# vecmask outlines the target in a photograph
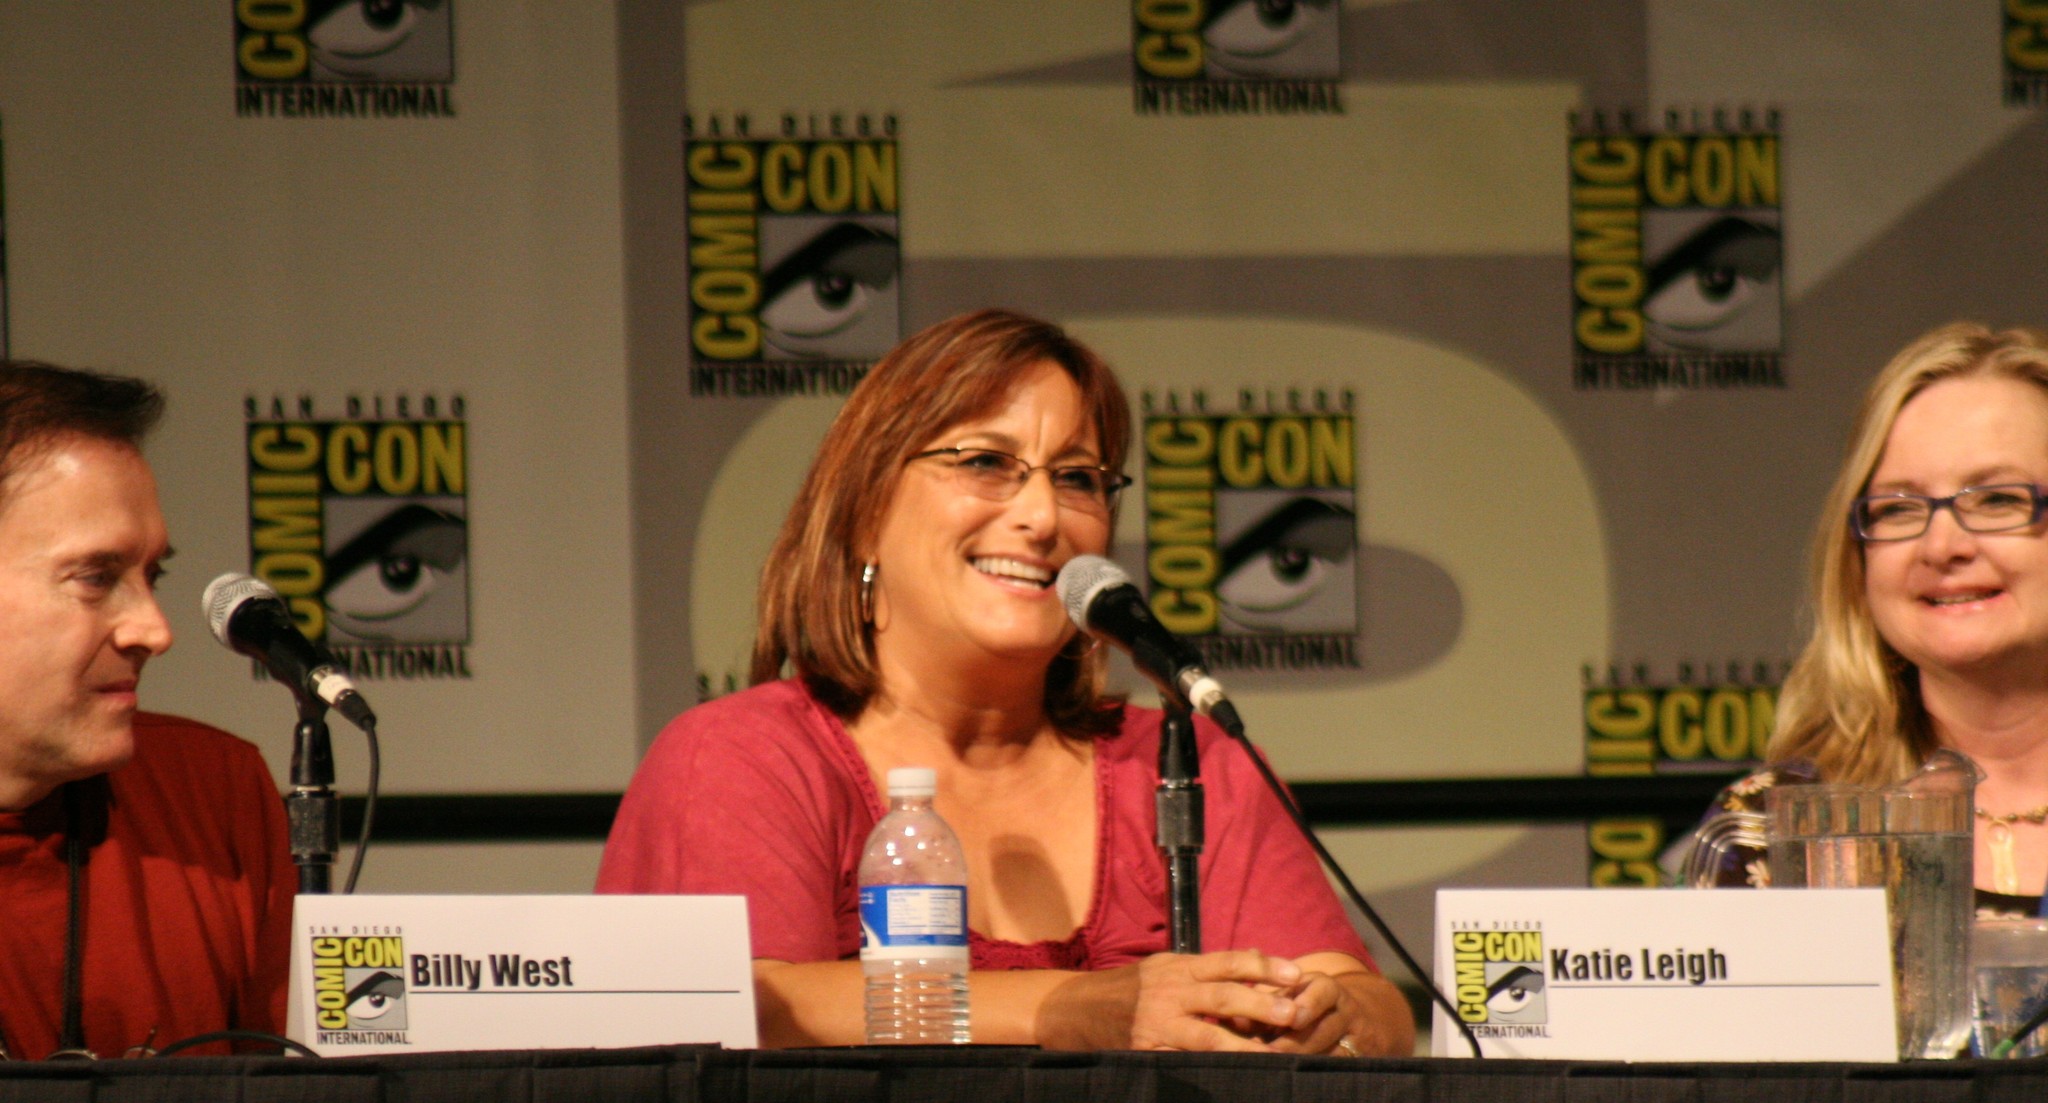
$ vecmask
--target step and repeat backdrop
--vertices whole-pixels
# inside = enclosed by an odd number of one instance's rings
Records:
[[[615,793],[656,729],[679,709],[743,686],[754,577],[823,428],[875,359],[905,334],[963,309],[1000,304],[1057,319],[1112,360],[1133,397],[1138,447],[1114,550],[1172,627],[1197,639],[1283,775],[1300,780],[1637,774],[1735,767],[1758,754],[1800,633],[1804,552],[1862,385],[1897,345],[1945,320],[2048,324],[2040,257],[2048,254],[2048,5],[2027,0],[1469,0],[623,1],[611,6],[424,0],[194,0],[149,6],[0,0],[0,330],[12,353],[159,378],[174,406],[153,451],[179,555],[165,590],[183,642],[150,672],[145,701],[231,727],[287,762],[290,697],[205,638],[195,595],[216,572],[253,570],[289,597],[305,628],[346,657],[385,719],[387,792]],[[1339,831],[1334,849],[1419,942],[1437,884],[1644,884],[1670,825],[1622,817],[1602,824]],[[578,891],[589,882],[596,845],[393,848],[369,867],[372,888]],[[343,787],[360,785],[362,750],[340,738]]]

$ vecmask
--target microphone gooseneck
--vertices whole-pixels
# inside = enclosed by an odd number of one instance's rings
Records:
[[[202,608],[211,632],[224,646],[262,662],[271,675],[302,698],[329,704],[356,726],[368,731],[376,725],[376,717],[352,682],[325,649],[307,639],[294,622],[282,597],[269,584],[246,574],[230,572],[213,579],[202,594]]]
[[[284,798],[292,860],[299,870],[301,894],[323,894],[331,890],[331,869],[339,843],[339,804],[333,792],[333,759],[324,714],[330,705],[364,732],[368,748],[368,783],[361,824],[343,893],[354,893],[371,837],[380,783],[381,759],[375,714],[332,656],[298,629],[283,598],[267,582],[232,571],[216,578],[206,587],[200,602],[211,633],[228,649],[260,661],[272,677],[290,688],[299,706],[291,769],[292,791]]]
[[[1201,654],[1160,623],[1141,592],[1119,566],[1102,556],[1080,555],[1061,568],[1056,585],[1069,616],[1079,628],[1125,647],[1139,671],[1158,683],[1167,697],[1185,702],[1212,719],[1244,748],[1258,773],[1347,896],[1465,1038],[1475,1057],[1484,1056],[1477,1038],[1426,970],[1418,963],[1360,891],[1317,836],[1298,803],[1251,744],[1240,719],[1215,679],[1203,668]]]
[[[1160,623],[1141,592],[1120,567],[1102,556],[1081,555],[1068,562],[1060,571],[1055,586],[1070,617],[1079,628],[1115,642],[1128,651],[1135,666],[1168,693],[1188,703],[1197,712],[1211,718],[1232,735],[1242,737],[1244,727],[1217,680],[1205,668],[1200,653]]]

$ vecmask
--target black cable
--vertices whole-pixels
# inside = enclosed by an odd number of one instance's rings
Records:
[[[233,1041],[247,1041],[267,1043],[300,1056],[318,1058],[319,1054],[303,1044],[280,1035],[255,1030],[237,1029],[229,1029],[204,1033],[177,1040],[155,1051],[150,1055],[158,1057],[169,1056],[182,1050],[216,1042]]]
[[[63,974],[62,1025],[58,1049],[54,1056],[93,1056],[85,1046],[82,1018],[83,899],[84,868],[90,854],[85,832],[83,802],[85,798],[81,783],[73,782],[63,786],[62,796],[66,825],[65,851],[67,870],[67,908],[66,947]]]
[[[1484,1058],[1477,1038],[1430,976],[1416,961],[1322,843],[1284,785],[1273,772],[1246,735],[1234,709],[1225,714],[1219,707],[1211,715],[1245,751],[1268,786],[1322,862],[1335,877],[1351,901],[1367,919],[1389,947],[1457,1027],[1471,1048],[1474,1058]]]
[[[381,763],[380,747],[375,722],[363,726],[368,748],[368,778],[363,817],[359,830],[358,839],[343,893],[354,894],[366,851],[370,843],[380,781]]]

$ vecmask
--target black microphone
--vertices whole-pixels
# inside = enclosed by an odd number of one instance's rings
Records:
[[[329,704],[360,729],[373,730],[377,720],[364,699],[326,650],[308,640],[295,624],[283,599],[271,586],[251,576],[230,572],[211,581],[202,595],[202,607],[213,635],[229,649],[259,660],[274,678],[292,688],[297,695]]]
[[[1185,700],[1194,710],[1213,719],[1233,736],[1243,737],[1242,724],[1219,683],[1205,670],[1200,653],[1160,623],[1143,595],[1119,566],[1101,556],[1081,555],[1068,562],[1059,573],[1055,586],[1065,607],[1076,626],[1126,648],[1137,668],[1167,691]]]

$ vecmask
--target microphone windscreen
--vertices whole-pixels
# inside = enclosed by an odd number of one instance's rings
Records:
[[[1055,585],[1064,606],[1073,622],[1085,631],[1089,628],[1088,612],[1097,595],[1106,588],[1131,584],[1128,575],[1112,561],[1102,556],[1081,554],[1062,566]]]
[[[221,575],[208,584],[201,596],[202,610],[212,633],[222,644],[233,647],[229,632],[229,621],[236,609],[249,600],[259,598],[280,599],[276,591],[266,583],[246,574],[231,572]]]

